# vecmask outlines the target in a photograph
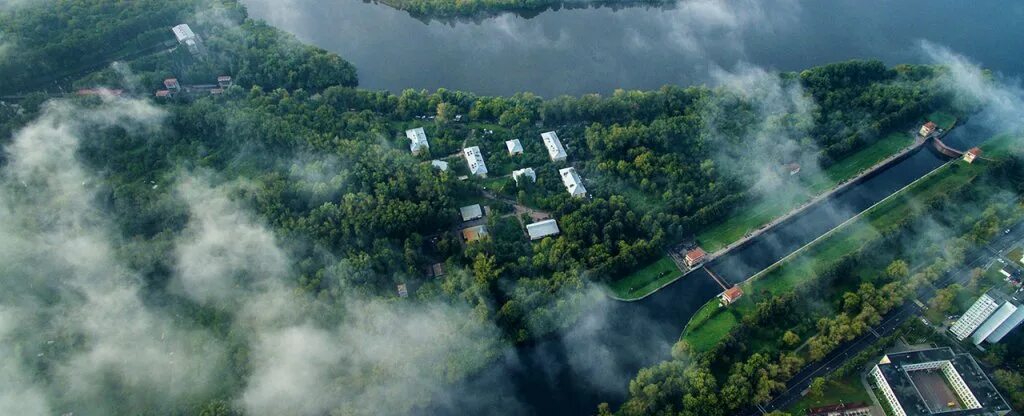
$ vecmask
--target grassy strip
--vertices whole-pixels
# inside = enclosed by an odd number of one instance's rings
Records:
[[[927,119],[937,124],[940,128],[947,129],[951,128],[956,120],[956,117],[950,114],[942,112],[932,112]]]
[[[682,272],[668,256],[662,256],[659,260],[633,273],[625,278],[614,281],[608,285],[614,296],[622,300],[634,300],[653,292],[668,283],[680,277]]]
[[[814,197],[857,175],[903,149],[912,143],[912,138],[902,133],[892,133],[824,170],[823,174],[807,181],[800,195],[781,195],[759,200],[744,208],[737,209],[737,214],[720,223],[706,229],[697,235],[697,239],[706,250],[712,252],[722,248],[778,217],[800,206]]]
[[[847,254],[860,250],[864,245],[881,236],[880,230],[885,230],[900,222],[918,209],[921,201],[926,201],[938,195],[949,193],[969,184],[984,168],[983,164],[967,164],[961,160],[939,168],[932,174],[896,195],[868,210],[860,217],[833,231],[795,256],[757,278],[743,283],[744,291],[752,295],[732,307],[741,315],[752,312],[757,297],[777,295],[793,290],[796,286],[816,277],[815,271],[820,266],[834,263]],[[738,320],[733,320],[732,327],[725,328],[720,325],[703,325],[688,327],[683,337],[697,351],[703,351],[696,346],[710,347],[714,345],[737,324]]]

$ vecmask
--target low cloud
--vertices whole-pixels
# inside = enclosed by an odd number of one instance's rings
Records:
[[[50,414],[54,413],[111,414],[166,407],[196,399],[213,389],[225,352],[208,334],[180,326],[175,318],[146,306],[140,296],[140,277],[123,262],[117,250],[127,244],[114,235],[111,221],[96,204],[95,178],[75,157],[79,144],[89,134],[109,128],[140,131],[162,120],[164,113],[144,102],[109,98],[94,108],[82,108],[63,102],[49,102],[39,119],[16,133],[7,150],[9,162],[0,176],[0,253],[6,265],[0,279],[6,291],[0,298],[3,345],[21,353],[0,355],[3,382],[15,381],[19,388],[3,392],[18,392],[23,403],[0,402],[0,409],[19,409],[12,414]]]
[[[920,49],[931,62],[944,66],[948,71],[941,75],[939,84],[948,89],[955,98],[954,104],[962,111],[978,111],[973,117],[978,117],[980,122],[987,125],[996,132],[1020,132],[1024,127],[1024,93],[1019,80],[1008,79],[999,74],[994,74],[984,70],[982,66],[965,56],[955,52],[944,46],[922,40]]]

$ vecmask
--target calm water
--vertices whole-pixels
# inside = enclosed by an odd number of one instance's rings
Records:
[[[827,1],[759,0],[688,0],[672,8],[580,9],[552,11],[530,18],[508,14],[475,22],[423,22],[388,7],[349,0],[245,0],[252,15],[297,35],[302,40],[337,52],[358,67],[362,87],[398,91],[407,88],[443,88],[467,90],[482,94],[510,94],[526,90],[546,96],[612,91],[617,88],[648,89],[667,84],[709,83],[719,69],[729,70],[741,63],[790,71],[851,58],[880,58],[888,63],[929,62],[919,46],[922,39],[942,44],[1004,74],[1017,75],[1024,52],[1024,2],[939,0],[849,0]],[[554,336],[513,350],[421,413],[432,414],[592,414],[600,401],[619,403],[625,398],[629,380],[643,367],[668,358],[670,348],[695,310],[722,290],[704,271],[698,271],[640,302],[622,303],[602,299],[574,326]],[[943,163],[945,159],[925,148],[757,238],[752,243],[716,261],[712,269],[730,281],[741,281]],[[987,134],[969,126],[949,136],[946,143],[965,150]]]
[[[854,58],[879,58],[891,64],[928,60],[917,46],[922,38],[946,46],[1007,75],[1018,73],[1024,50],[1024,2],[1000,0],[845,0],[823,1],[771,0],[686,0],[671,9],[637,7],[614,10],[607,8],[548,11],[530,19],[510,14],[469,23],[422,22],[390,7],[353,0],[245,0],[252,15],[297,35],[302,40],[341,54],[359,69],[361,86],[373,89],[438,88],[461,89],[483,94],[509,94],[528,90],[548,97],[562,94],[607,93],[617,88],[650,89],[666,84],[687,85],[709,81],[715,67],[732,69],[739,61],[778,70],[799,70],[815,65]]]

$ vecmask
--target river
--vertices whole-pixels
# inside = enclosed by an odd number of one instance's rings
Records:
[[[922,39],[945,45],[1005,74],[1019,74],[1024,44],[1024,2],[989,0],[841,0],[819,1],[775,0],[687,0],[668,10],[656,7],[576,9],[544,12],[532,19],[510,14],[468,23],[423,22],[390,7],[353,0],[243,0],[252,15],[295,34],[301,40],[338,53],[357,67],[362,87],[398,92],[406,88],[444,88],[505,95],[527,90],[548,97],[564,94],[608,93],[616,89],[654,89],[666,84],[687,85],[711,81],[714,67],[732,69],[739,61],[780,71],[795,71],[826,63],[855,58],[878,58],[890,64],[926,62],[927,58],[917,46]]]
[[[398,92],[406,88],[445,88],[504,95],[527,90],[548,97],[562,94],[607,93],[617,88],[650,89],[666,84],[712,83],[719,68],[729,70],[742,63],[778,70],[794,70],[851,58],[878,58],[888,63],[927,62],[919,41],[926,39],[964,53],[988,67],[1009,75],[1018,75],[1024,42],[1006,42],[1024,37],[1024,3],[987,0],[968,2],[956,0],[839,0],[833,1],[757,0],[689,0],[674,7],[594,8],[549,11],[530,18],[507,14],[474,22],[424,22],[386,6],[349,0],[244,0],[253,16],[297,35],[302,40],[336,52],[357,66],[362,87]],[[621,403],[637,370],[668,358],[670,348],[694,312],[723,289],[701,269],[639,302],[598,301],[576,325],[556,335],[506,352],[498,361],[436,401],[424,414],[591,414],[599,402]],[[714,262],[710,267],[732,283],[745,279],[945,162],[945,158],[925,147],[796,216]],[[989,134],[969,126],[955,130],[945,142],[963,150]]]

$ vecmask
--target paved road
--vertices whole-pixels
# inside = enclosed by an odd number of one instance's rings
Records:
[[[834,370],[881,338],[890,335],[908,319],[912,319],[919,316],[921,310],[911,299],[885,316],[882,322],[863,335],[842,345],[824,358],[809,365],[795,375],[787,385],[787,389],[768,403],[742,411],[739,415],[761,415],[775,410],[784,409],[799,400],[814,378],[826,376]],[[1024,239],[1024,221],[1012,226],[1008,232],[1001,233],[988,244],[968,252],[965,257],[969,260],[961,266],[947,270],[945,274],[934,283],[934,287],[943,288],[953,283],[964,283],[969,280],[971,270],[989,263],[998,258],[1004,258],[1007,251],[1016,243]],[[926,304],[935,294],[935,289],[927,285],[916,292],[916,297]]]

